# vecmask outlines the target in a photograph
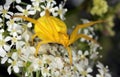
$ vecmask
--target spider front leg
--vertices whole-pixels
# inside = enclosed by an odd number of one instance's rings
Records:
[[[33,40],[35,39],[36,36],[37,38],[38,34],[34,34],[32,37],[32,46],[34,44]]]
[[[35,56],[37,56],[39,51],[39,49],[42,44],[53,43],[53,41],[43,41],[39,42],[36,48]]]
[[[70,60],[70,64],[72,65],[72,52],[70,48],[71,47],[66,47],[66,48],[68,52],[68,55],[70,56],[68,56]]]

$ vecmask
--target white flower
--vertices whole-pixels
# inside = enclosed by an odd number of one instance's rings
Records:
[[[21,0],[6,0],[5,6],[10,6],[10,4],[11,4],[15,1],[17,3],[21,3]]]
[[[15,24],[15,19],[10,19],[10,20],[6,22],[8,23],[6,23],[8,27],[7,29],[10,33],[10,35],[12,35],[17,36],[17,35],[22,33],[22,29],[21,25],[20,25],[16,23]]]
[[[89,53],[87,50],[83,53],[83,51],[79,50],[78,53],[78,55],[80,55],[79,59],[80,57],[80,63],[86,65],[88,65],[88,60],[87,55],[88,57]]]
[[[54,71],[52,69],[53,73],[52,75],[55,77],[59,77],[60,75],[60,71],[56,71],[58,70]]]
[[[3,57],[6,55],[6,51],[1,47],[0,48],[0,56]]]
[[[15,0],[17,4],[18,3],[21,3],[21,0]]]
[[[8,11],[10,7],[11,6],[7,6],[3,5],[5,6],[0,6],[0,15],[1,13],[3,18],[4,17],[8,19],[10,19],[10,15],[13,15],[13,13]]]
[[[99,74],[96,75],[96,77],[111,77],[111,74],[109,72],[108,66],[104,67],[105,66],[101,63],[99,61],[97,65],[95,65],[99,68],[98,69]]]
[[[38,11],[41,11],[41,9],[39,5],[40,4],[37,4],[33,2],[32,5],[33,5],[32,9],[36,12],[35,13]]]
[[[99,52],[97,52],[97,49],[101,47],[100,46],[91,42],[90,44],[89,42],[90,46],[90,59],[93,59],[94,60],[98,58],[99,56]]]
[[[11,46],[14,45],[21,40],[21,36],[15,35],[14,34],[11,38]]]
[[[31,64],[30,69],[31,67],[33,71],[39,71],[40,67],[44,67],[44,65],[43,65],[41,60],[38,58],[33,57],[31,60],[32,63]]]
[[[21,57],[20,57],[23,61],[27,62],[28,61],[32,62],[33,61],[35,56],[34,57],[35,52],[35,48],[31,46],[26,46],[25,44],[25,46],[21,48]]]
[[[22,35],[22,37],[25,41],[27,44],[29,41],[30,37],[27,30],[26,29]]]
[[[35,14],[35,11],[33,11],[31,5],[27,5],[26,8],[27,9],[23,9],[21,6],[17,5],[16,7],[18,11],[23,12],[20,14],[26,15],[24,16],[33,15]]]
[[[36,5],[38,5],[43,2],[45,2],[45,0],[31,0],[32,3]]]
[[[63,68],[63,73],[62,71],[63,75],[63,76],[60,77],[71,77],[71,68],[68,66],[67,66]]]
[[[56,2],[55,0],[46,0],[48,4],[49,3],[54,4],[55,6]]]
[[[45,68],[47,67],[43,67],[42,66],[41,71],[43,77],[47,77],[51,76],[50,72],[50,68],[49,67]]]
[[[8,59],[8,57],[6,53],[5,57],[1,58],[1,64],[4,64]]]
[[[4,31],[4,29],[0,29],[0,33],[1,35]]]
[[[95,51],[93,51],[90,56],[91,57],[89,58],[94,60],[98,58],[98,56],[99,52]]]
[[[67,11],[67,9],[62,8],[65,7],[61,4],[60,3],[59,7],[55,7],[55,11],[57,11],[52,13],[54,17],[55,16],[61,16],[59,17],[63,20],[65,20],[65,17],[64,16]]]
[[[2,20],[0,17],[0,22],[1,24]]]
[[[62,60],[60,59],[62,58],[57,57],[53,59],[51,64],[50,64],[52,68],[53,68],[61,70],[64,66],[64,64]]]
[[[93,71],[90,67],[86,69],[80,67],[79,69],[81,76],[79,77],[94,77],[88,73],[91,73]]]
[[[58,50],[58,48],[57,50],[58,46],[59,45],[55,44],[52,46],[49,44],[44,44],[40,46],[38,54],[45,54],[50,53],[52,55],[56,55]],[[61,49],[61,51],[62,51],[62,50]]]
[[[0,35],[0,56],[3,57],[6,55],[6,51],[9,51],[10,49],[10,45],[7,44],[8,41],[10,41],[10,37],[8,36],[9,37],[4,37],[1,33]]]
[[[31,28],[32,27],[32,23],[29,22],[27,25],[28,28]]]
[[[44,16],[45,14],[46,9],[47,10],[51,13],[52,11],[52,14],[55,10],[55,8],[53,8],[54,4],[50,3],[46,3],[45,5],[41,5],[41,7],[43,10],[40,14],[40,16]]]
[[[42,62],[45,64],[50,64],[52,62],[53,58],[53,56],[44,54],[42,58]]]
[[[19,67],[22,67],[23,66],[23,62],[18,60],[18,56],[17,52],[14,52],[11,57],[13,59],[9,59],[8,62],[9,63],[11,64],[8,68],[7,70],[10,75],[12,70],[12,68],[15,73],[19,73],[20,71]]]
[[[89,42],[91,49],[91,51],[96,52],[98,48],[102,49],[99,45],[91,42],[90,44]]]
[[[0,22],[1,24],[2,20],[0,17]]]
[[[14,19],[10,19],[9,22],[8,20],[6,24],[9,26],[15,25],[16,23],[15,24]]]

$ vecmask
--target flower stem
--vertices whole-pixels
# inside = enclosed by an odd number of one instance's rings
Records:
[[[36,73],[36,77],[40,77],[39,74],[40,76],[40,72],[38,70]]]
[[[28,5],[28,3],[23,2],[19,3],[23,5]]]
[[[5,17],[3,15],[3,28],[5,31]]]

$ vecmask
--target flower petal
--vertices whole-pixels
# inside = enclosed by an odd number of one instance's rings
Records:
[[[0,48],[0,56],[3,57],[6,55],[6,51],[1,47]]]
[[[13,69],[15,73],[19,73],[19,70],[18,66],[13,66]]]
[[[42,11],[40,14],[40,16],[44,16],[45,15],[45,11]]]
[[[8,57],[5,57],[1,59],[1,64],[3,64],[7,61]]]
[[[23,12],[24,10],[24,9],[17,5],[16,7],[18,11]]]
[[[26,9],[29,10],[31,7],[31,5],[27,5]]]
[[[89,73],[93,71],[91,68],[88,68],[87,71]]]
[[[7,51],[11,50],[10,49],[10,46],[8,45],[4,45],[4,49]]]
[[[16,0],[16,3],[21,3],[21,0]]]
[[[12,59],[17,60],[18,56],[17,52],[14,52],[12,55]]]
[[[7,70],[10,76],[11,72],[11,67],[13,66],[10,65]]]

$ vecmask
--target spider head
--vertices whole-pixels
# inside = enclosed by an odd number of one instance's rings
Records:
[[[69,36],[67,34],[63,33],[59,33],[59,38],[58,43],[62,44],[65,48],[69,46]]]

